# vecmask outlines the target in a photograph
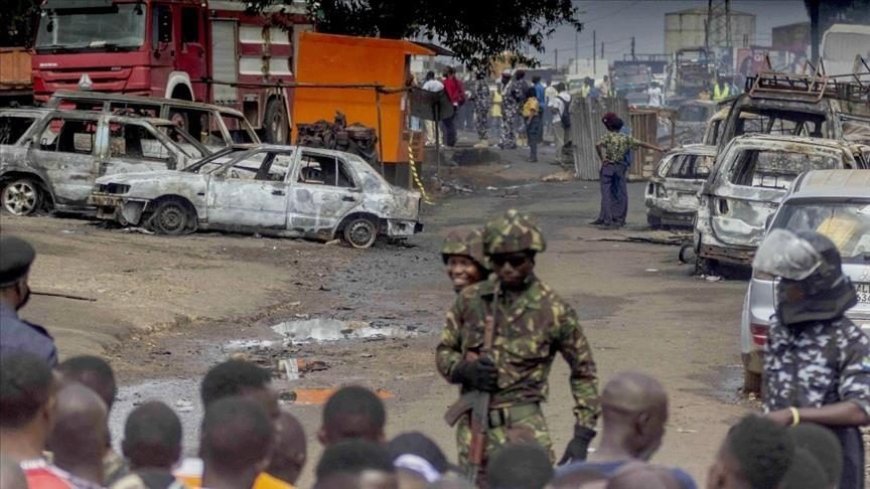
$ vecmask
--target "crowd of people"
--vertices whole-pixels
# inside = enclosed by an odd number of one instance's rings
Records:
[[[314,469],[316,489],[421,489],[431,487],[502,489],[583,488],[696,488],[696,483],[685,471],[649,462],[663,444],[668,418],[668,393],[654,377],[638,372],[617,372],[599,390],[596,363],[574,310],[534,274],[536,255],[546,250],[546,239],[530,217],[512,209],[474,232],[451,232],[441,250],[447,274],[457,294],[435,353],[437,369],[446,381],[458,386],[460,398],[444,418],[456,427],[457,463],[451,463],[437,444],[420,431],[387,438],[387,412],[383,401],[371,390],[357,385],[342,386],[326,401],[315,437],[325,448]],[[118,391],[113,370],[105,360],[91,355],[59,359],[48,331],[21,319],[18,314],[30,295],[27,276],[37,254],[28,242],[6,235],[0,241],[0,487],[4,489],[185,489],[286,489],[294,487],[308,462],[307,430],[292,413],[292,406],[281,406],[270,371],[236,358],[213,366],[201,380],[200,395],[204,411],[196,457],[183,458],[181,421],[172,408],[157,398],[136,406],[127,416],[117,453],[113,447],[108,421]],[[765,415],[748,415],[731,428],[711,464],[706,482],[707,489],[859,489],[864,487],[864,451],[858,427],[870,424],[870,341],[842,314],[854,300],[813,304],[815,296],[835,292],[848,300],[851,285],[843,275],[836,247],[820,234],[773,235],[759,249],[756,268],[781,278],[780,302],[766,365]],[[540,404],[546,401],[549,372],[557,352],[568,362],[575,420],[570,441],[558,460]],[[418,420],[422,430],[438,422],[435,418]]]

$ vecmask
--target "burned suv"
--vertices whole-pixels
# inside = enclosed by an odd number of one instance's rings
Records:
[[[702,188],[694,232],[694,243],[699,271],[707,270],[718,262],[747,266],[751,264],[755,250],[762,239],[767,218],[777,209],[780,201],[792,183],[801,173],[811,170],[850,169],[870,169],[870,146],[860,145],[827,139],[766,135],[746,135],[734,138],[718,155],[714,168]]]

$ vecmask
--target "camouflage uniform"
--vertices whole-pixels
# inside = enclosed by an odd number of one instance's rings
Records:
[[[441,249],[441,252],[445,265],[449,256],[454,255],[465,256],[469,257],[477,263],[488,274],[491,269],[490,262],[483,249],[483,233],[476,229],[466,233],[459,231],[451,231],[445,239]]]
[[[582,331],[575,311],[535,276],[530,276],[526,288],[511,298],[497,292],[498,284],[495,278],[464,288],[447,316],[446,325],[437,348],[436,361],[439,372],[449,380],[453,370],[467,355],[479,352],[483,345],[485,321],[488,311],[495,316],[495,333],[491,357],[498,371],[498,391],[492,393],[490,419],[484,465],[489,454],[508,441],[534,439],[549,451],[551,460],[555,461],[548,429],[539,404],[547,400],[548,388],[547,380],[556,352],[560,352],[570,366],[570,385],[575,401],[574,413],[579,425],[594,429],[599,413],[596,368],[589,345]],[[529,222],[511,210],[507,216],[487,226],[484,237],[487,254],[507,244],[513,248],[543,251],[545,244],[539,232],[529,233],[523,229]],[[467,471],[471,434],[468,415],[458,422],[457,439],[460,465]],[[518,239],[525,242],[507,243]]]
[[[850,319],[842,319],[794,327],[784,326],[775,321],[771,326],[764,358],[764,408],[769,411],[784,409],[791,407],[820,407],[844,401],[855,402],[870,416],[870,340]],[[842,487],[863,488],[863,469],[864,451],[859,430],[853,427],[834,429],[844,447],[844,467]]]
[[[489,112],[492,104],[492,97],[487,79],[482,79],[475,82],[473,94],[474,98],[475,120],[475,126],[479,139],[484,143],[487,139],[487,133]]]
[[[509,90],[513,82],[507,84],[502,94],[503,98],[502,107],[503,116],[501,122],[501,130],[499,140],[499,147],[506,149],[512,149],[516,148],[516,134],[515,130],[520,108],[519,104],[511,95]]]

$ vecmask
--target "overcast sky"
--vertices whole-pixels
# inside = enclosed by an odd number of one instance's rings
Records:
[[[664,53],[664,14],[690,8],[707,8],[707,0],[574,0],[583,12],[581,19],[585,27],[579,35],[580,57],[591,57],[593,30],[597,32],[597,43],[605,42],[605,55],[609,60],[622,59],[623,53],[630,53],[630,36],[636,36],[636,53]],[[756,45],[770,45],[772,27],[809,20],[802,0],[732,0],[732,10],[756,14]],[[545,64],[552,64],[554,60],[554,50],[559,49],[560,65],[574,57],[575,33],[574,28],[562,27],[547,41],[545,53],[535,55]]]

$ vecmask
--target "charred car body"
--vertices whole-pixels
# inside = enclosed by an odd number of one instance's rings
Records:
[[[74,212],[88,211],[87,200],[95,180],[100,176],[124,172],[155,170],[179,169],[211,153],[189,135],[167,120],[120,116],[84,111],[60,111],[48,109],[0,109],[0,134],[7,134],[0,142],[0,204],[4,210],[16,215],[29,215],[41,209]]]
[[[99,179],[90,199],[91,204],[98,207],[98,217],[125,225],[144,225],[159,233],[177,235],[203,229],[253,233],[283,237],[301,237],[326,240],[340,237],[353,246],[363,248],[371,246],[379,235],[395,238],[409,237],[422,229],[419,219],[420,194],[392,186],[367,163],[356,155],[329,150],[289,146],[262,145],[255,147],[229,148],[202,160],[180,172],[159,172],[117,175]]]
[[[696,144],[676,148],[668,153],[659,161],[647,186],[645,197],[645,202],[647,209],[647,221],[651,227],[658,228],[663,226],[692,227],[698,206],[698,193],[709,175],[714,162],[716,150],[714,146]]]
[[[175,99],[156,98],[84,91],[58,91],[53,94],[45,106],[52,108],[70,108],[78,110],[94,110],[117,115],[133,115],[170,120],[195,137],[203,144],[215,150],[239,144],[259,144],[260,140],[254,130],[241,112],[227,107]]]
[[[717,262],[741,265],[749,265],[762,238],[767,218],[775,211],[780,201],[799,174],[809,170],[846,169],[870,169],[870,146],[825,139],[767,135],[744,135],[733,139],[718,155],[710,176],[702,187],[694,233],[694,244],[699,268],[704,269]]]

